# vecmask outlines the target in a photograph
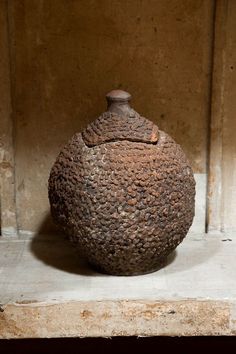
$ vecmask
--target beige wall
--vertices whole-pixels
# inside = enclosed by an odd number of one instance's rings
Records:
[[[217,2],[215,26],[214,62],[213,73],[212,107],[211,128],[211,134],[209,174],[209,189],[208,220],[209,230],[232,231],[236,231],[236,0],[221,0]]]
[[[4,0],[0,0],[0,224],[1,230],[6,235],[16,235],[17,233],[15,198],[14,154],[13,143],[13,129],[12,110],[11,93],[10,70],[9,49],[7,15],[7,2]]]
[[[133,105],[139,112],[151,119],[180,143],[189,158],[196,173],[206,173],[210,97],[214,2],[210,0],[105,0],[10,0],[8,4],[9,34],[11,52],[12,92],[14,120],[16,200],[18,228],[22,230],[36,231],[43,228],[50,230],[53,226],[48,218],[47,181],[51,166],[61,148],[71,135],[82,128],[105,109],[105,93],[114,88],[123,88],[133,95]]]
[[[236,1],[231,1],[228,7],[228,13],[227,32],[229,36],[226,49],[227,53],[227,59],[225,62],[225,88],[224,99],[225,111],[224,118],[226,122],[223,129],[223,157],[222,162],[223,174],[222,189],[224,192],[222,198],[223,199],[222,204],[223,213],[222,218],[222,231],[229,231],[233,229],[236,231],[236,213],[235,215],[236,207]]]

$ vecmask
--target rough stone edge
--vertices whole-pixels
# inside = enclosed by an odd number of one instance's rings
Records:
[[[197,300],[164,301],[148,301],[140,300],[130,301],[126,300],[118,301],[98,301],[78,302],[74,301],[59,303],[40,303],[34,302],[8,304],[0,307],[0,338],[8,339],[13,338],[87,337],[137,336],[203,336],[236,335],[236,319],[235,304],[226,301]]]

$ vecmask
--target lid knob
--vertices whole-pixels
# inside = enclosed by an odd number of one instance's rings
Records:
[[[107,110],[110,112],[115,113],[122,116],[130,115],[131,109],[129,102],[131,100],[131,96],[128,92],[121,90],[112,90],[106,95],[107,103]]]
[[[108,102],[108,104],[112,102],[122,102],[126,103],[130,101],[131,100],[131,96],[128,92],[121,90],[120,90],[116,89],[118,90],[113,90],[109,92],[106,96],[106,98]]]

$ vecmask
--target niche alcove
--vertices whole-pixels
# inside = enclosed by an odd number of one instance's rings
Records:
[[[236,290],[233,285],[235,280],[236,226],[236,119],[236,70],[236,4],[234,0],[201,1],[197,0],[154,0],[138,1],[132,0],[70,1],[2,0],[0,4],[0,158],[1,183],[0,290],[0,338],[59,337],[87,337],[128,335],[143,336],[166,335],[232,335],[236,333]],[[92,271],[58,231],[51,220],[47,192],[47,183],[50,169],[59,151],[72,135],[83,128],[105,109],[104,95],[115,87],[133,93],[133,101],[136,109],[172,136],[182,147],[193,167],[197,187],[195,219],[187,238],[170,258],[166,267],[152,274],[132,278],[107,276]]]

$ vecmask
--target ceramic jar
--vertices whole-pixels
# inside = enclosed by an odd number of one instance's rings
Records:
[[[100,271],[115,275],[133,275],[151,272],[159,268],[165,261],[167,257],[185,237],[193,221],[194,211],[195,183],[192,170],[181,148],[169,135],[162,131],[153,123],[139,114],[131,108],[129,102],[131,98],[129,93],[119,90],[114,90],[106,95],[108,104],[107,111],[90,124],[80,133],[75,134],[61,152],[52,168],[49,180],[49,197],[52,215],[55,221],[86,256],[90,264]]]

